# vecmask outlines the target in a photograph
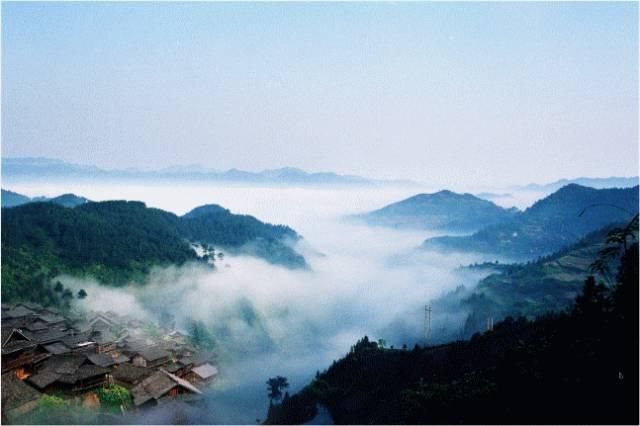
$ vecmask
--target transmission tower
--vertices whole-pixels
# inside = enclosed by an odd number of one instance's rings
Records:
[[[494,320],[492,316],[489,316],[487,319],[487,331],[493,331],[494,327]]]
[[[432,310],[431,305],[425,305],[424,322],[424,346],[426,347],[429,342],[430,344],[431,336],[431,316]]]

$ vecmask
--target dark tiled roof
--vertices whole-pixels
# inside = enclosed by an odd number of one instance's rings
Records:
[[[64,322],[65,320],[64,316],[53,314],[39,314],[37,318],[47,323],[55,323]]]
[[[123,381],[129,383],[134,383],[147,377],[153,373],[153,371],[149,369],[142,367],[135,366],[131,364],[124,363],[113,369],[111,373],[115,380]]]
[[[145,379],[138,385],[131,389],[131,393],[134,399],[134,404],[139,405],[143,404],[151,399],[158,399],[178,385],[170,377],[161,371],[157,371],[152,375]]]
[[[29,336],[28,332],[24,332],[23,330],[13,327],[8,327],[4,326],[6,327],[2,327],[2,345],[4,346],[11,337],[13,337],[17,340],[32,340]]]
[[[181,363],[173,362],[171,362],[163,367],[165,370],[171,373],[174,373],[180,369],[184,367]]]
[[[43,370],[34,375],[30,376],[27,380],[38,388],[43,389],[49,385],[53,383],[62,375],[52,370]]]
[[[115,360],[109,355],[102,353],[98,354],[96,353],[92,353],[87,356],[87,357],[92,364],[102,367],[107,367],[111,366],[115,364]]]
[[[3,345],[8,338],[9,338],[14,328],[12,327],[7,327],[3,326],[1,329],[1,342]]]
[[[148,347],[144,349],[137,352],[139,355],[147,361],[153,361],[161,359],[171,355],[166,351],[160,347]]]
[[[49,324],[43,321],[37,320],[35,321],[30,323],[24,326],[23,328],[27,330],[35,332],[45,330],[49,328]]]
[[[20,318],[29,316],[35,314],[35,312],[23,306],[18,306],[17,308],[11,309],[7,311],[3,311],[1,315],[2,315],[2,319],[16,318]]]
[[[87,358],[82,355],[68,354],[63,355],[54,355],[47,360],[43,363],[42,370],[53,371],[60,374],[71,374],[75,373],[78,368],[85,362]]]
[[[104,375],[110,371],[105,368],[99,366],[91,365],[82,365],[72,374],[61,374],[57,381],[61,383],[73,385],[79,381],[99,376]]]
[[[22,306],[26,308],[34,311],[38,311],[43,309],[43,306],[37,303],[29,302],[22,302],[16,305],[17,307]]]
[[[30,341],[26,340],[19,340],[13,341],[8,343],[3,346],[1,351],[3,355],[8,354],[14,353],[22,350],[34,348],[36,344]]]
[[[87,332],[79,333],[73,335],[69,335],[65,336],[61,341],[70,347],[86,342],[93,341],[91,337],[91,333]]]
[[[67,336],[67,333],[63,331],[54,329],[47,329],[49,330],[38,332],[25,332],[25,335],[34,341],[40,344],[46,344],[61,340]]]
[[[208,363],[199,366],[192,369],[192,373],[193,372],[201,378],[206,380],[207,379],[214,377],[218,374],[218,371],[216,367]]]
[[[50,344],[44,346],[44,349],[48,352],[55,355],[63,354],[71,352],[71,349],[67,347],[67,346],[60,342]]]
[[[1,376],[2,383],[1,390],[2,407],[3,411],[19,407],[27,403],[38,399],[42,395],[37,390],[18,379],[14,373],[8,373]]]
[[[26,317],[18,318],[4,318],[4,315],[2,318],[2,327],[15,328],[20,328],[26,326],[29,322]]]

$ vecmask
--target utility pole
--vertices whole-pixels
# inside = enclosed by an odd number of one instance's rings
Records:
[[[431,334],[431,316],[432,310],[431,305],[425,305],[424,328],[424,346],[426,347],[429,342],[430,344]]]

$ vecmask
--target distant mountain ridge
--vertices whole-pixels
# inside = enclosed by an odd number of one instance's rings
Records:
[[[65,207],[75,207],[91,201],[86,198],[69,193],[54,197],[46,197],[42,196],[30,198],[22,194],[7,190],[2,189],[1,207],[13,207],[32,202],[50,202],[61,205]]]
[[[96,179],[115,180],[123,180],[140,179],[202,181],[274,185],[351,185],[358,186],[393,185],[419,185],[414,182],[403,180],[377,180],[354,175],[340,174],[329,172],[309,172],[293,167],[285,167],[277,169],[269,169],[258,172],[253,172],[234,169],[223,171],[207,168],[198,165],[184,166],[175,166],[157,170],[146,171],[134,169],[121,169],[107,170],[92,166],[87,166],[69,163],[59,160],[43,158],[2,158],[2,178],[9,181],[40,180]]]
[[[562,179],[546,184],[538,184],[534,183],[526,185],[521,185],[513,186],[509,189],[519,190],[540,191],[556,191],[561,188],[570,184],[579,184],[577,185],[600,189],[607,188],[625,188],[637,186],[639,183],[639,176],[633,176],[631,177],[605,177],[601,178],[593,177],[582,177],[571,179]]]
[[[357,216],[356,217],[371,225],[413,229],[443,229],[457,231],[472,231],[508,220],[517,213],[517,209],[506,209],[498,206],[492,202],[467,193],[461,194],[446,190],[430,194],[418,194],[404,200],[390,204],[377,210]]]
[[[427,249],[464,251],[507,256],[517,259],[531,259],[552,253],[574,243],[588,234],[611,223],[629,221],[638,211],[638,186],[627,188],[595,189],[574,184],[570,184],[535,203],[523,212],[517,214],[510,220],[493,226],[489,226],[469,236],[458,237],[448,236],[432,238],[425,241],[423,247]]]

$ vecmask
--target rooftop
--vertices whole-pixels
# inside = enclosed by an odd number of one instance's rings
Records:
[[[214,377],[218,374],[218,371],[216,367],[208,363],[199,366],[192,369],[192,373],[193,372],[203,379],[208,379]]]
[[[170,353],[169,353],[160,347],[153,346],[151,347],[147,347],[137,352],[139,355],[147,361],[153,361],[161,359],[170,356]]]
[[[1,376],[2,385],[1,390],[1,396],[3,411],[19,407],[29,402],[39,399],[41,395],[40,392],[18,379],[14,373],[8,373]]]
[[[97,354],[99,353],[92,353],[87,356],[88,360],[95,365],[102,367],[108,367],[114,365],[116,362],[112,356],[103,353]]]

